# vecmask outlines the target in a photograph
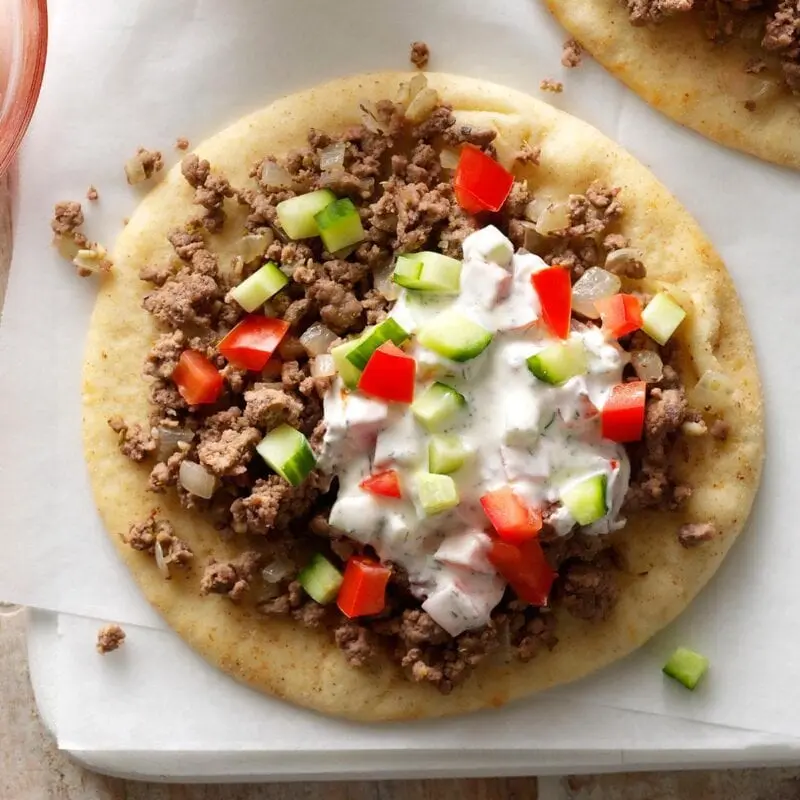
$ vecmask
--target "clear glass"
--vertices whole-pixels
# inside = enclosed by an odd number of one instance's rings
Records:
[[[30,121],[39,95],[45,66],[47,43],[47,13],[46,0],[0,0],[0,176],[5,172],[13,159]]]

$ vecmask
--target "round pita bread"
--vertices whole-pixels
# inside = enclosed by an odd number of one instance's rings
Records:
[[[140,365],[158,331],[139,304],[147,288],[138,277],[139,266],[171,256],[167,233],[193,216],[192,193],[176,166],[143,201],[116,243],[113,273],[102,286],[91,322],[85,361],[83,430],[86,455],[97,504],[108,531],[145,594],[178,634],[210,662],[254,688],[325,713],[362,720],[393,720],[443,716],[494,706],[585,675],[633,651],[682,611],[716,570],[745,523],[760,478],[764,447],[761,393],[751,340],[733,284],[721,261],[692,218],[646,168],[590,126],[524,94],[487,82],[434,73],[428,80],[461,116],[496,126],[506,142],[541,147],[541,166],[526,167],[525,174],[533,190],[556,197],[583,191],[594,179],[620,188],[625,205],[622,230],[645,254],[650,277],[680,287],[691,310],[680,332],[685,351],[689,386],[703,370],[716,367],[730,375],[737,388],[727,417],[732,431],[725,443],[707,436],[691,440],[679,473],[696,490],[683,514],[651,513],[635,517],[617,539],[627,564],[617,608],[606,622],[590,624],[564,614],[558,624],[559,645],[526,664],[500,657],[485,661],[464,684],[445,697],[428,685],[410,682],[388,661],[373,669],[352,669],[328,636],[288,621],[259,615],[218,596],[199,597],[199,575],[208,557],[233,558],[240,552],[233,542],[223,543],[207,520],[180,507],[174,495],[153,495],[147,491],[148,467],[134,464],[121,455],[106,420],[117,413],[130,420],[147,420],[149,407]],[[404,74],[391,73],[350,77],[282,99],[241,120],[196,148],[198,153],[238,186],[248,185],[250,165],[261,157],[303,145],[309,126],[333,132],[358,121],[358,102],[393,97]],[[151,556],[132,550],[120,538],[132,522],[144,519],[157,505],[195,552],[195,567],[164,581]],[[679,546],[675,531],[683,521],[713,521],[722,535],[691,551]],[[223,233],[210,239],[224,264],[242,230],[243,212],[233,205]]]
[[[658,25],[636,27],[630,24],[627,11],[620,0],[544,0],[552,14],[596,60],[655,108],[714,141],[781,165],[800,167],[800,109],[797,99],[784,86],[770,99],[756,100],[752,111],[744,103],[755,97],[766,76],[746,74],[745,64],[766,55],[757,41],[734,40],[717,46],[707,38],[696,14],[679,14]]]

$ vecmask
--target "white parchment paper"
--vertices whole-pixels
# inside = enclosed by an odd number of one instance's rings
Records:
[[[0,598],[29,605],[159,628],[164,625],[142,600],[102,530],[91,500],[80,445],[80,374],[84,336],[94,294],[92,281],[81,281],[50,251],[48,221],[54,200],[82,197],[90,182],[101,192],[97,204],[85,203],[88,235],[110,244],[141,195],[123,183],[122,164],[138,145],[161,148],[171,160],[176,135],[197,142],[278,95],[350,72],[406,67],[409,41],[422,38],[432,46],[431,68],[486,78],[536,94],[542,77],[564,78],[565,94],[546,98],[595,124],[647,163],[696,216],[724,256],[740,290],[759,353],[768,413],[768,460],[762,488],[749,528],[707,591],[678,622],[643,651],[590,681],[562,690],[556,697],[800,736],[800,645],[795,634],[800,605],[796,576],[800,545],[796,522],[800,511],[800,470],[795,453],[800,434],[795,405],[800,370],[796,254],[800,240],[793,200],[800,196],[800,176],[719,148],[655,114],[592,62],[568,73],[558,63],[563,35],[536,0],[383,1],[268,0],[142,0],[111,4],[101,0],[51,0],[51,39],[48,66],[38,110],[22,152],[13,266],[0,334],[0,378],[3,388],[0,421],[0,492],[2,499]],[[658,668],[675,642],[698,649],[711,657],[712,669],[702,688],[692,694],[664,681]]]

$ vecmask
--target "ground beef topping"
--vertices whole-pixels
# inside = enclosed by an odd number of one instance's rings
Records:
[[[428,64],[430,53],[428,45],[422,41],[416,41],[411,44],[410,56],[410,60],[413,65],[419,69],[424,69]]]
[[[104,655],[118,649],[124,642],[126,635],[123,629],[116,622],[102,627],[98,631],[97,635],[96,648],[101,655]]]
[[[753,25],[755,20],[763,20],[763,34],[760,45],[768,54],[778,56],[780,67],[780,74],[786,87],[794,94],[800,93],[800,6],[796,0],[725,0],[721,2],[709,0],[621,0],[628,12],[631,23],[635,25],[651,25],[663,23],[670,18],[680,14],[695,11],[708,38],[717,43],[724,43],[739,34],[746,25]],[[741,66],[747,72],[757,74],[770,68],[768,62],[763,59],[752,58]],[[756,102],[752,98],[744,103],[749,110],[755,110]]]
[[[545,78],[540,83],[539,87],[541,91],[559,94],[563,92],[564,86],[562,82],[551,78]]]
[[[205,595],[212,593],[227,595],[232,601],[239,601],[250,588],[250,583],[253,579],[260,564],[262,558],[260,553],[253,551],[246,551],[235,560],[222,562],[213,560],[206,566],[200,584],[200,594]]]
[[[157,442],[151,430],[146,429],[139,423],[128,424],[119,416],[114,416],[107,421],[112,430],[119,434],[119,445],[121,453],[134,461],[141,462],[157,448]]]
[[[80,202],[75,201],[62,201],[55,204],[53,218],[51,222],[51,227],[54,233],[58,236],[73,236],[84,223],[84,216]]]
[[[583,48],[576,39],[569,39],[564,43],[562,51],[561,62],[564,67],[571,68],[576,68],[581,64],[582,60]]]

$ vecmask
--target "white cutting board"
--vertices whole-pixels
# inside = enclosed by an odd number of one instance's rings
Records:
[[[46,725],[73,757],[91,769],[128,778],[171,781],[309,780],[374,778],[468,777],[772,765],[800,762],[800,742],[770,735],[547,698],[518,706],[515,714],[464,717],[457,723],[462,730],[478,722],[486,747],[455,747],[440,738],[435,746],[421,734],[407,737],[403,747],[394,746],[388,738],[391,726],[352,726],[346,722],[338,733],[327,720],[248,691],[198,658],[171,633],[127,626],[128,639],[119,651],[102,658],[93,652],[93,635],[103,621],[30,610],[28,633],[30,674],[39,709]],[[234,716],[232,731],[248,727],[248,721],[237,717],[236,700],[240,694],[248,704],[265,706],[262,742],[221,735],[199,746],[177,749],[164,745],[163,736],[180,743],[183,728],[195,729],[207,718],[214,718],[216,732],[226,731],[226,716]],[[140,727],[153,730],[154,742],[141,737],[141,749],[117,748],[112,732],[124,724],[125,707],[134,707]],[[142,718],[142,699],[149,685],[164,685],[166,675],[179,675],[181,680],[170,682],[170,703]],[[69,741],[83,725],[108,726],[108,748],[71,747]],[[140,692],[135,701],[119,692],[119,675],[113,680],[120,707],[106,694],[103,676],[127,668]],[[303,728],[310,725],[318,731],[310,750],[295,744],[308,736]],[[525,729],[509,743],[507,731],[522,722]],[[371,749],[364,747],[363,734],[368,733]],[[284,734],[276,740],[275,726]],[[276,710],[285,716],[276,722]]]

